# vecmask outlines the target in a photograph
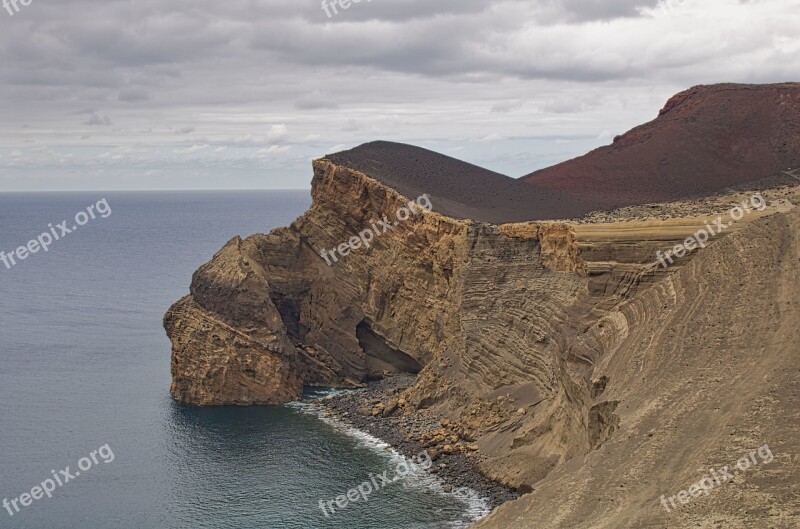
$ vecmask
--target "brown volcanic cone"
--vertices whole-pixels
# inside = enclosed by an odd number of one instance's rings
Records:
[[[800,167],[800,82],[768,85],[747,85],[725,84],[695,87],[673,96],[661,111],[659,117],[616,138],[612,145],[599,148],[583,156],[524,176],[523,180],[540,188],[554,190],[596,200],[607,207],[671,200],[688,196],[704,194]]]

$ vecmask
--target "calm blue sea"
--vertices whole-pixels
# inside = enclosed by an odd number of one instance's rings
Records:
[[[375,440],[319,417],[316,409],[306,405],[241,409],[227,408],[201,409],[179,405],[170,400],[170,345],[160,322],[167,307],[187,293],[192,272],[233,236],[264,232],[288,224],[307,209],[311,201],[307,191],[263,192],[87,193],[73,194],[0,194],[0,251],[11,252],[47,230],[66,219],[71,230],[77,213],[105,198],[112,212],[107,218],[98,217],[8,270],[0,261],[0,501],[16,499],[44,481],[68,467],[76,477],[25,508],[0,508],[0,529],[415,529],[464,526],[467,505],[438,489],[437,481],[425,476],[392,485],[326,519],[317,503],[344,493],[376,474],[394,468],[393,454]]]

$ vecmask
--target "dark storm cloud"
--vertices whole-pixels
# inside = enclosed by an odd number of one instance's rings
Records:
[[[592,80],[599,76],[528,67],[509,52],[505,60],[497,60],[505,44],[503,39],[536,20],[556,23],[633,14],[643,0],[604,3],[591,0],[561,0],[554,4],[512,0],[458,0],[432,2],[428,0],[375,0],[354,5],[329,20],[318,1],[233,0],[223,4],[208,0],[144,0],[134,3],[116,0],[64,0],[56,7],[39,2],[28,7],[22,16],[3,20],[0,54],[5,66],[0,75],[7,84],[31,86],[103,86],[116,88],[120,102],[147,101],[148,88],[160,85],[166,76],[176,77],[205,64],[207,75],[213,75],[212,64],[223,76],[226,70],[256,67],[288,69],[293,64],[329,66],[356,66],[435,76],[481,74]],[[604,77],[628,75],[629,71],[609,72]]]

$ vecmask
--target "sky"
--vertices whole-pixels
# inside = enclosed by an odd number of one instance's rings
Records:
[[[276,0],[17,0],[0,11],[0,191],[156,190],[179,189],[305,189],[310,186],[312,159],[378,139],[419,145],[515,177],[578,156],[653,118],[671,95],[695,85],[725,82],[756,83],[800,81],[800,0],[360,0]]]

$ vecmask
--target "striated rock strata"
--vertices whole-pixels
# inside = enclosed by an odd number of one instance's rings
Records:
[[[794,210],[758,219],[699,253],[687,264],[605,313],[572,343],[571,352],[590,351],[593,379],[604,381],[602,395],[593,400],[613,404],[613,425],[601,418],[611,410],[597,410],[599,435],[608,437],[597,449],[576,456],[535,484],[533,493],[503,505],[475,527],[482,529],[530,528],[565,529],[678,529],[722,527],[788,529],[800,527],[800,344],[796,333],[800,325],[800,251],[797,235],[800,230],[800,211]],[[766,444],[775,458],[767,463],[762,458],[745,473],[737,470],[737,478],[683,504],[676,499],[677,509],[664,509],[660,496],[673,497],[712,473],[708,469],[736,468],[737,460]],[[610,426],[617,429],[611,436],[606,435]]]
[[[371,243],[328,265],[320,253],[350,240],[377,219],[393,219],[396,211],[409,203],[424,182],[408,179],[403,196],[377,168],[388,166],[377,154],[366,163],[340,156],[315,160],[311,209],[287,228],[230,242],[193,276],[189,295],[172,306],[164,320],[173,345],[171,394],[180,402],[202,405],[276,404],[299,398],[304,385],[352,387],[389,373],[418,373],[414,386],[370,413],[414,413],[424,409],[450,426],[457,443],[469,442],[486,476],[530,494],[503,506],[479,526],[489,528],[524,527],[573,528],[714,527],[717,522],[744,528],[754,516],[770,517],[772,528],[796,527],[800,514],[784,505],[798,505],[798,375],[796,291],[800,280],[795,186],[765,191],[771,209],[746,218],[702,251],[694,251],[666,270],[655,263],[655,250],[669,248],[742,198],[738,194],[674,205],[648,205],[653,213],[603,221],[516,221],[517,209],[509,216],[497,209],[482,209],[479,218],[508,217],[510,224],[465,219],[444,184],[432,196],[434,211],[417,214],[377,235]],[[716,497],[667,516],[656,502],[661,494],[675,494],[697,480],[697,468],[727,464],[766,441],[775,449],[780,463],[753,477],[743,489],[729,486]],[[659,211],[672,220],[657,223]]]

